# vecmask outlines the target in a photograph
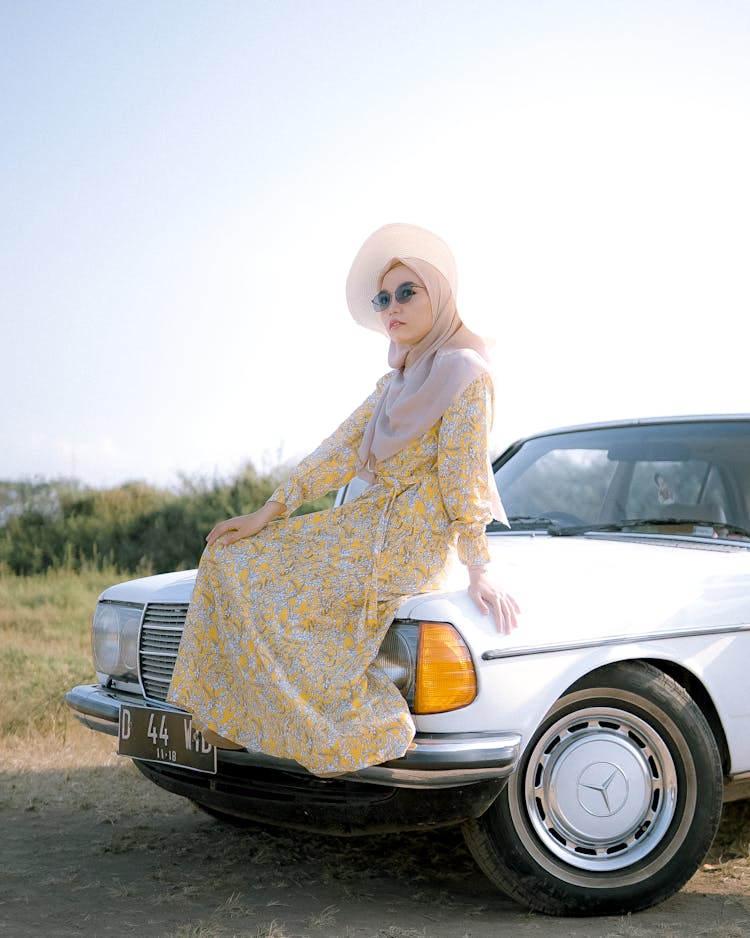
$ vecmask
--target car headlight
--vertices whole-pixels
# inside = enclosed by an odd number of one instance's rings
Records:
[[[457,630],[448,622],[396,620],[387,633],[374,663],[394,682],[414,713],[419,714],[446,712],[466,706],[475,699],[477,692],[476,672],[470,652]]]
[[[138,639],[144,605],[100,600],[95,610],[92,627],[92,650],[95,668],[97,672],[111,677],[136,679],[137,675]]]
[[[411,708],[414,701],[417,653],[419,640],[419,623],[401,620],[394,623],[386,634],[376,658],[375,663],[397,687]]]

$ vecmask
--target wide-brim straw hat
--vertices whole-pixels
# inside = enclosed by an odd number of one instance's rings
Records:
[[[380,315],[373,309],[372,300],[380,288],[380,278],[387,265],[395,258],[417,258],[428,262],[442,274],[449,284],[455,299],[457,288],[457,274],[455,261],[451,250],[443,240],[433,233],[418,226],[401,223],[387,224],[375,231],[364,243],[355,257],[347,279],[346,288],[347,303],[354,320],[366,328],[387,334]]]

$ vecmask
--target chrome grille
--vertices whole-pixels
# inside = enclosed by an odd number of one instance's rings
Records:
[[[149,603],[146,608],[141,629],[139,656],[140,675],[145,697],[165,702],[172,676],[188,607],[188,603]]]

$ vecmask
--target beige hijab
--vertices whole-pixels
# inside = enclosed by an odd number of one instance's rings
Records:
[[[373,479],[375,466],[426,433],[474,380],[484,373],[491,374],[490,355],[485,341],[465,327],[459,317],[454,296],[445,277],[429,263],[418,258],[398,257],[385,267],[381,277],[396,263],[402,264],[417,275],[426,288],[433,312],[433,327],[416,346],[403,346],[392,340],[388,358],[395,373],[384,389],[366,429],[359,452],[359,476],[370,483]],[[499,499],[488,456],[488,467],[493,518],[506,524],[507,519]]]

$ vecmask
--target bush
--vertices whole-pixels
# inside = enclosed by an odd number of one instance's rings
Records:
[[[182,478],[176,492],[157,488],[137,481],[106,490],[88,489],[73,481],[0,483],[0,564],[13,573],[23,575],[39,574],[51,570],[78,570],[111,566],[125,573],[147,570],[157,573],[196,567],[204,545],[205,535],[218,520],[256,510],[269,498],[283,476],[282,467],[261,475],[249,464],[237,477],[229,481]],[[332,504],[330,496],[300,510],[315,510]]]

